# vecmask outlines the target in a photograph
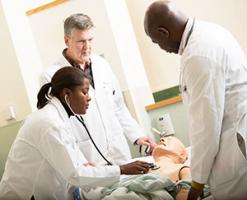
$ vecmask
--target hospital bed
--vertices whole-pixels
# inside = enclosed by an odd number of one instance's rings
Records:
[[[103,199],[104,200],[130,200],[128,199],[135,200],[139,200],[150,199],[150,194],[153,195],[154,199],[165,200],[173,200],[170,194],[164,189],[164,185],[168,186],[172,184],[174,185],[170,180],[165,178],[156,180],[157,179],[152,179],[152,175],[138,175],[137,176],[121,175],[120,182],[116,184],[109,188],[100,188],[90,189],[82,192],[84,199],[93,200]],[[146,156],[144,157],[140,157],[132,159],[131,161],[140,160],[148,162],[153,163],[154,161],[152,156]],[[205,200],[215,200],[211,195],[202,199]],[[149,198],[145,198],[145,191],[146,188],[146,194]],[[129,188],[133,188],[133,191],[129,192]],[[156,191],[153,190],[155,186]],[[139,180],[140,184],[137,184]],[[138,193],[142,191],[144,193]],[[101,197],[103,192],[103,198]],[[188,148],[188,153],[190,150]],[[162,189],[161,187],[162,183]],[[160,186],[160,190],[159,189]]]

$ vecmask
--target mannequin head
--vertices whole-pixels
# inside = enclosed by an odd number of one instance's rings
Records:
[[[152,155],[155,161],[157,161],[163,157],[167,157],[171,159],[174,163],[183,163],[186,161],[187,157],[187,152],[185,147],[179,139],[173,136],[169,136],[165,137],[161,137],[160,139],[160,142],[155,146],[153,150]]]

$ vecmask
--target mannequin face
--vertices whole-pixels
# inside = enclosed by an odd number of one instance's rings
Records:
[[[169,136],[167,137],[162,137],[160,138],[160,142],[155,147],[152,154],[154,158],[156,161],[161,157],[168,157],[174,161],[176,163],[184,163],[187,158],[187,154],[185,146],[182,143],[179,139],[173,136]]]

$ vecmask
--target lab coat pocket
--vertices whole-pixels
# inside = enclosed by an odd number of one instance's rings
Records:
[[[231,131],[222,134],[222,137],[220,143],[220,147],[221,151],[219,151],[213,165],[213,168],[210,177],[210,185],[212,189],[214,189],[219,186],[227,183],[234,179],[236,172],[235,168],[235,164],[236,156],[238,156],[238,153],[236,149],[238,148],[236,134],[232,132],[234,130],[229,130]]]
[[[244,60],[241,65],[242,65],[246,72],[247,70],[247,60]]]
[[[110,105],[112,106],[114,101],[113,100],[113,95],[115,95],[115,92],[112,86],[111,82],[107,81],[103,81],[102,84],[102,96],[100,97],[105,97],[104,100],[106,102],[108,102],[104,104],[106,105]]]
[[[113,94],[113,88],[111,82],[107,81],[103,81],[102,84],[102,88],[105,93],[110,96],[114,95]]]
[[[237,140],[237,148],[238,156],[236,156],[235,167],[236,172],[240,175],[246,171],[247,169],[247,161],[246,148],[247,130],[247,114],[243,114],[238,123],[236,136]]]
[[[222,138],[221,144],[220,148],[222,149],[218,154],[214,166],[210,182],[213,188],[220,186],[226,185],[231,183],[231,181],[236,180],[242,176],[247,170],[246,147],[246,138],[247,118],[244,114],[240,119],[234,132],[234,133],[227,132],[222,135],[226,136]]]

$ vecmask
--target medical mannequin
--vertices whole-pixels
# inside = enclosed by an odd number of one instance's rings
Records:
[[[187,159],[187,152],[185,147],[179,139],[173,136],[169,136],[167,137],[161,137],[159,144],[156,145],[152,153],[156,165],[160,166],[160,168],[156,170],[152,170],[148,172],[151,173],[157,173],[161,175],[168,176],[171,180],[175,182],[182,179],[185,180],[191,180],[190,172],[189,167],[188,165],[184,164]]]
[[[185,147],[179,139],[173,136],[168,136],[166,137],[162,137],[160,138],[160,142],[155,146],[153,150],[152,155],[155,161],[155,165],[159,166],[160,168],[156,170],[151,170],[147,173],[152,174],[159,174],[159,175],[168,177],[174,182],[180,181],[182,180],[187,181],[191,181],[191,177],[190,170],[189,166],[185,164],[186,161],[188,157],[187,152]],[[183,199],[187,199],[188,194],[189,190],[187,189],[183,189],[183,188],[178,191],[176,198],[176,200]]]
[[[148,171],[150,164],[145,162],[138,161],[119,166],[105,166],[91,165],[82,153],[72,132],[71,122],[69,119],[72,115],[79,114],[77,115],[85,114],[89,104],[90,98],[88,94],[89,86],[89,81],[80,69],[69,67],[64,67],[56,72],[50,83],[45,84],[39,91],[37,104],[38,110],[27,117],[23,125],[20,129],[8,155],[4,173],[0,185],[0,199],[9,200],[28,200],[35,198],[35,200],[56,199],[62,200],[71,199],[69,192],[69,186],[84,187],[109,186],[119,180],[120,174],[142,174]]]

